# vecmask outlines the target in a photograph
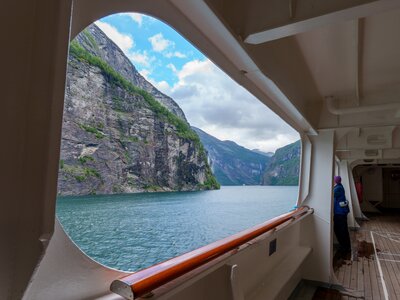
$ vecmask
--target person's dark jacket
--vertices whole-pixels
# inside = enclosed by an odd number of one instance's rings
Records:
[[[349,213],[349,209],[348,202],[346,199],[345,195],[345,191],[342,184],[340,183],[339,183],[335,185],[333,190],[334,194],[334,214],[339,215],[346,215]],[[342,204],[342,205],[339,204],[343,203]]]

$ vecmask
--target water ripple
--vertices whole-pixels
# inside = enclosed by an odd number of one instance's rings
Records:
[[[128,271],[135,271],[195,249],[265,221],[273,217],[288,211],[293,207],[296,201],[298,191],[296,187],[246,186],[244,187],[223,187],[217,191],[184,192],[178,193],[156,193],[112,195],[74,197],[60,197],[57,202],[57,215],[66,232],[85,253],[97,261],[112,268]]]

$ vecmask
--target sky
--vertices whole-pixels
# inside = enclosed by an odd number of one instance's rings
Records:
[[[95,22],[105,33],[112,40],[117,44],[141,74],[161,91],[175,100],[184,112],[189,123],[222,140],[231,140],[249,149],[257,149],[267,152],[274,152],[278,148],[300,139],[298,133],[289,126],[267,107],[229,77],[171,27],[155,18],[135,13],[125,13],[112,15]]]

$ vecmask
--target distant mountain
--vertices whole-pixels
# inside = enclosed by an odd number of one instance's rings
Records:
[[[272,152],[265,152],[258,149],[252,149],[251,151],[255,152],[262,155],[269,157],[271,157],[275,154]]]
[[[245,148],[232,141],[222,141],[195,127],[191,128],[199,135],[200,139],[208,153],[209,163],[214,174],[221,185],[258,185],[262,184],[264,174],[266,166],[271,158],[264,154],[260,154]]]
[[[263,185],[298,185],[299,177],[300,158],[301,148],[300,141],[296,142],[288,145],[277,150],[274,155],[271,159],[263,177]]]

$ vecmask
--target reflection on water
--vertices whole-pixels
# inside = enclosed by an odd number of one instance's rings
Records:
[[[293,208],[297,199],[298,187],[246,186],[238,187],[222,187],[221,190],[211,191],[164,193],[152,193],[113,195],[70,197],[63,197],[57,200],[57,215],[65,230],[80,248],[95,260],[110,267],[122,270],[133,271],[141,269],[184,253],[243,230],[286,212]]]

